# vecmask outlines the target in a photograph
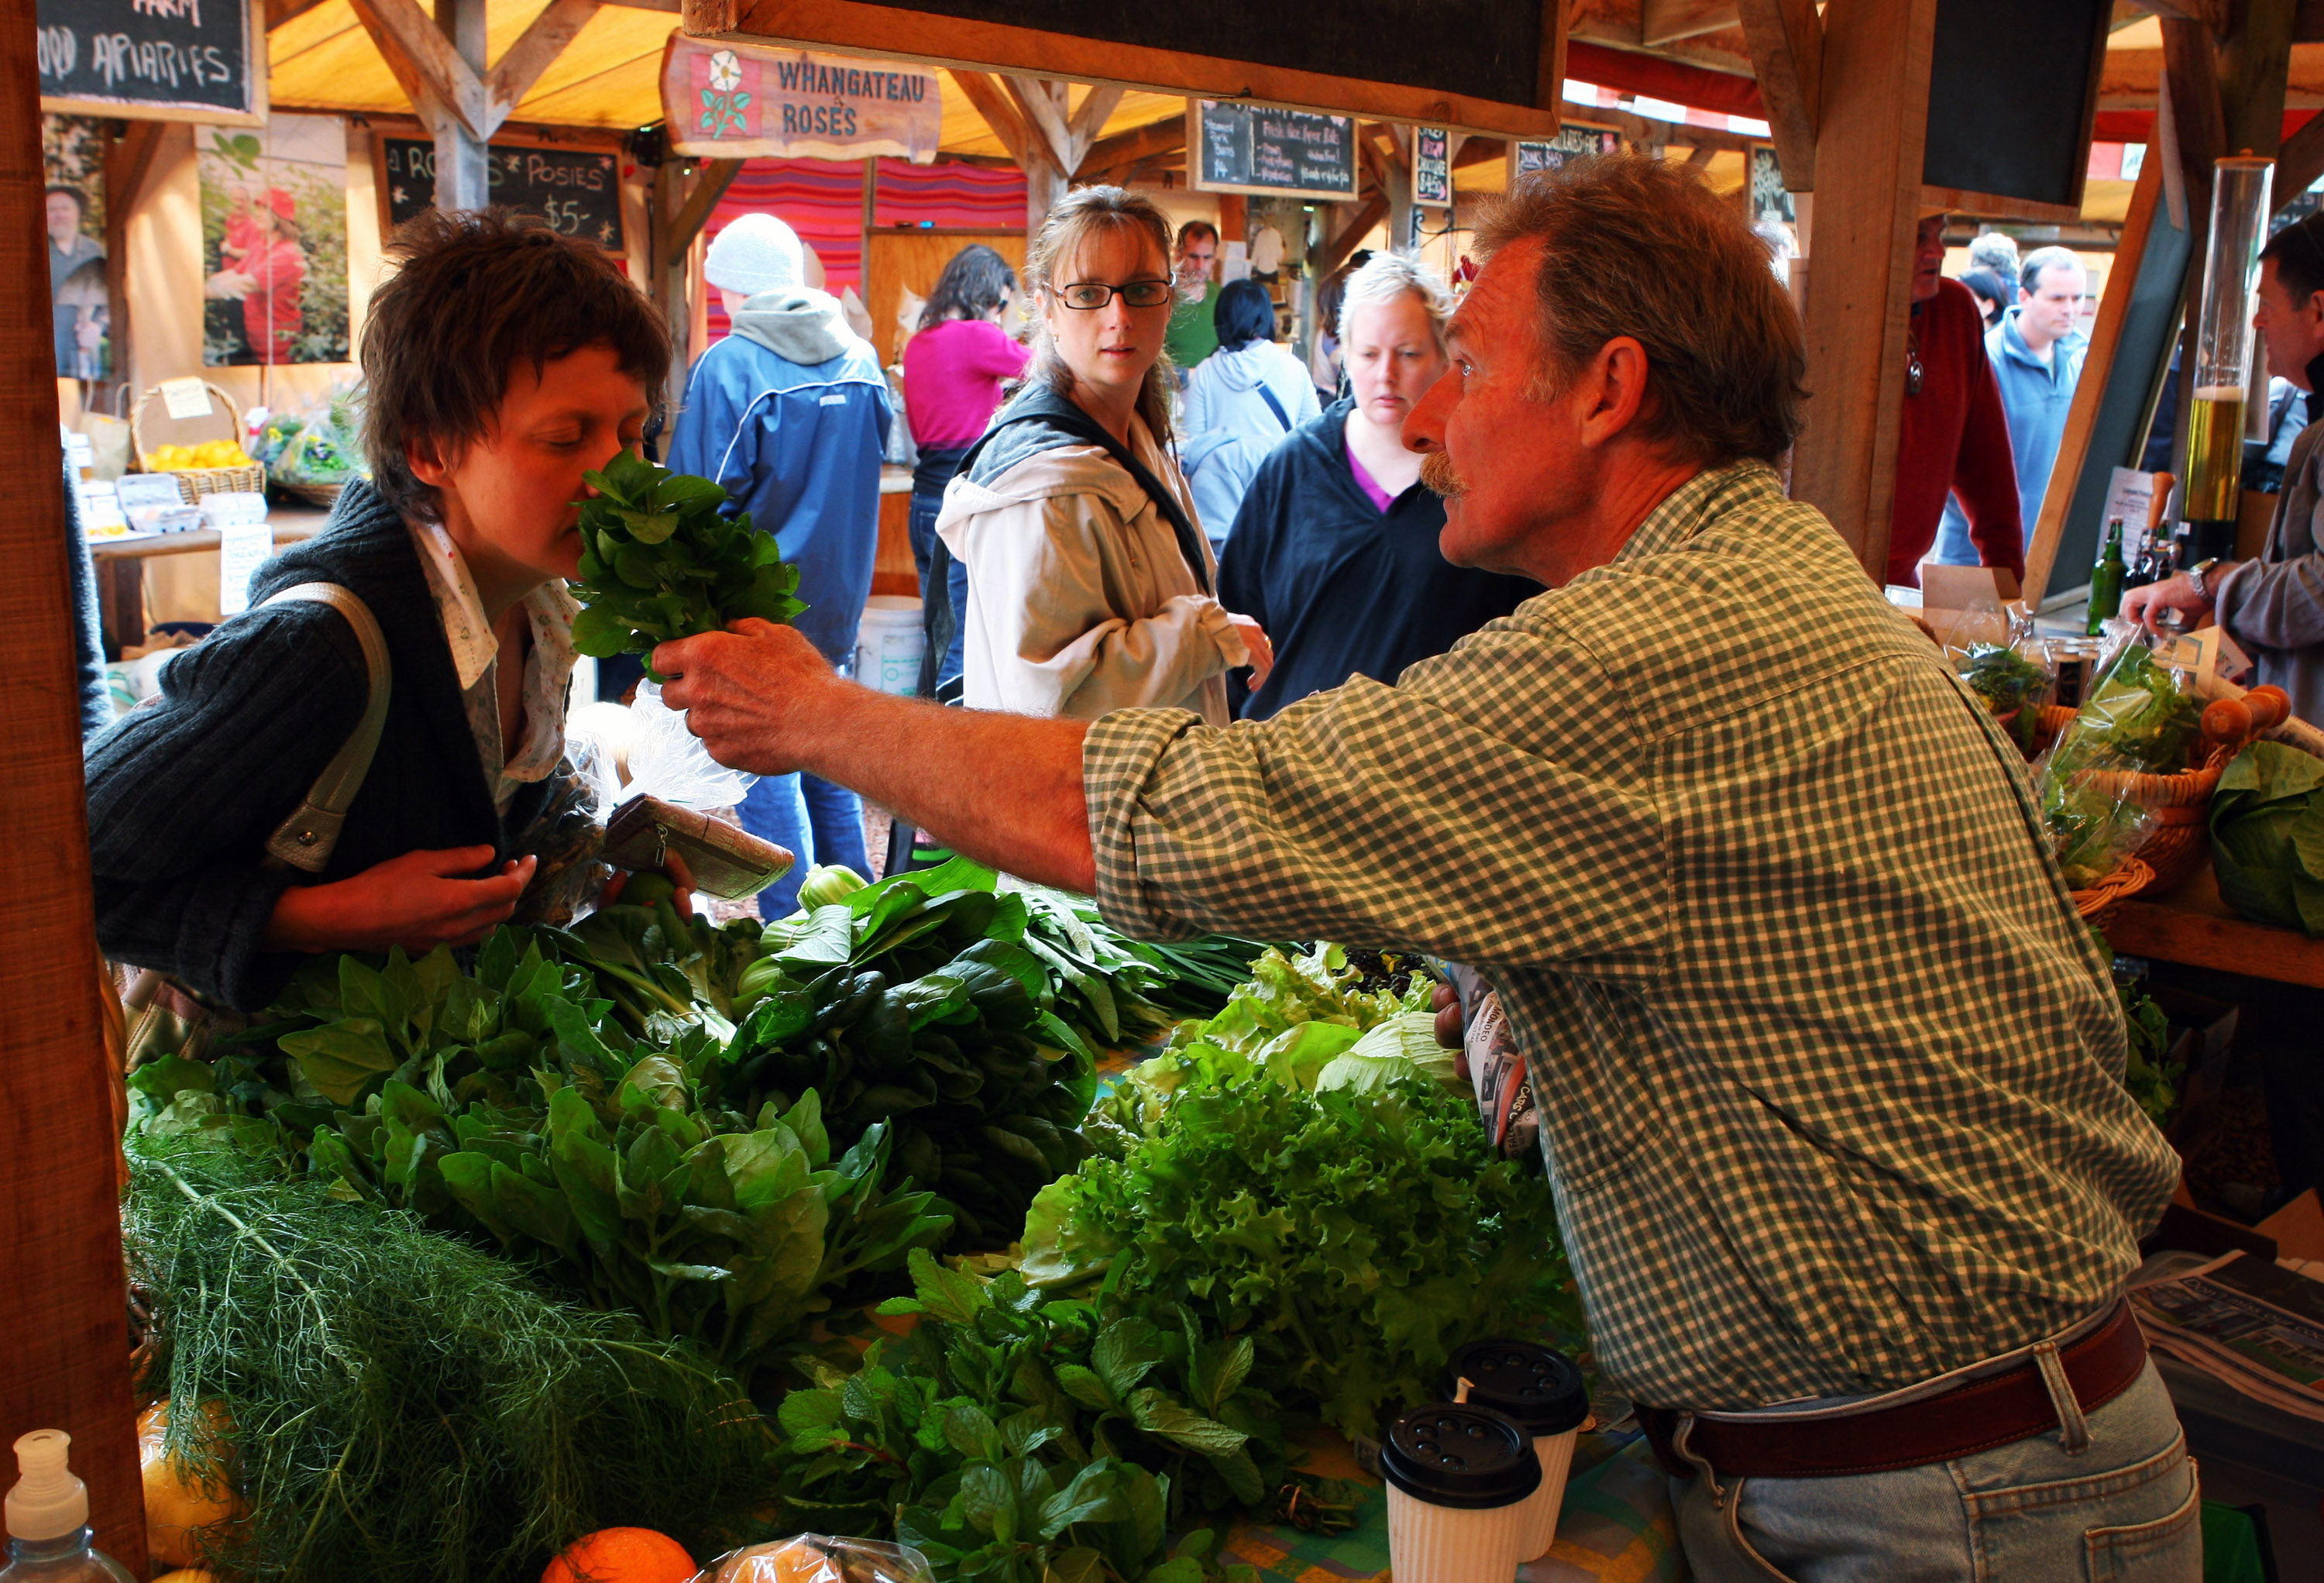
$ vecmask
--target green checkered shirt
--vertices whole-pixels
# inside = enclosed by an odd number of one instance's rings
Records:
[[[2085,1317],[2119,1291],[2177,1176],[2176,1158],[2121,1085],[2126,1039],[2104,958],[2073,914],[2015,751],[1812,507],[1785,499],[1771,469],[1748,463],[1695,477],[1652,513],[1617,557],[1383,685],[1360,678],[1261,721],[1209,729],[1185,711],[1123,710],[1094,725],[1084,754],[1101,905],[1117,926],[1158,939],[1206,929],[1419,950],[1476,965],[1499,989],[1532,1069],[1563,1232],[1606,1376],[1641,1402],[1711,1411],[1896,1388],[2029,1343]]]

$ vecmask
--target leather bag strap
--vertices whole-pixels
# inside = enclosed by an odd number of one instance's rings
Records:
[[[384,635],[374,614],[355,592],[336,583],[316,582],[293,586],[269,597],[263,606],[300,601],[325,604],[337,610],[350,624],[361,645],[369,676],[369,692],[365,709],[351,734],[318,777],[302,804],[278,826],[264,846],[270,861],[320,874],[335,851],[347,812],[367,776],[382,736],[392,692],[392,664]]]

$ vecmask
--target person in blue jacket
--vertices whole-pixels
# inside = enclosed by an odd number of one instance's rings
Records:
[[[835,298],[805,285],[803,248],[792,228],[771,214],[741,216],[715,237],[705,258],[705,279],[721,292],[733,330],[695,363],[667,462],[676,471],[713,478],[729,489],[733,512],[750,512],[754,528],[776,533],[783,556],[799,567],[798,596],[808,606],[794,623],[835,666],[852,662],[877,551],[880,472],[893,412],[889,388],[872,347],[850,329]],[[860,799],[846,789],[807,774],[760,782],[742,808],[742,822],[753,832],[793,849],[799,861],[761,897],[762,916],[788,913],[810,864],[844,865],[869,877]]]

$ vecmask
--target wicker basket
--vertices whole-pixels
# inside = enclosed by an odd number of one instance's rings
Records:
[[[235,492],[263,493],[265,484],[263,467],[254,462],[247,465],[226,467],[173,469],[167,475],[176,479],[186,505],[196,504],[204,494]],[[160,385],[148,388],[133,408],[130,420],[133,458],[143,471],[145,447],[142,439],[142,417],[146,407],[160,393]],[[229,438],[239,442],[242,437],[235,418],[234,402],[222,388],[206,382],[206,387],[226,417]]]
[[[2207,849],[2209,802],[2225,769],[2246,744],[2240,741],[2216,745],[2200,766],[2169,774],[2119,771],[2089,771],[2076,779],[2106,795],[2126,798],[2149,811],[2152,820],[2134,856],[2139,866],[2150,871],[2136,888],[2172,889],[2185,880],[2200,866]],[[2059,706],[2044,707],[2036,735],[2044,752],[2061,737],[2078,711]],[[2111,874],[2098,883],[2101,888],[2115,876]]]
[[[2089,888],[2071,893],[2076,911],[2084,922],[2102,929],[2111,920],[2122,903],[2155,883],[2156,872],[2137,856],[2126,857]]]
[[[344,483],[309,484],[275,480],[275,487],[308,505],[327,511],[334,507],[341,492],[346,486]]]

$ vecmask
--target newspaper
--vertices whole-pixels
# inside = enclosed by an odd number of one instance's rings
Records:
[[[2145,1338],[2153,1350],[2202,1371],[2253,1399],[2310,1421],[2324,1421],[2324,1282],[2237,1250],[2182,1273],[2132,1288],[2130,1298]]]

